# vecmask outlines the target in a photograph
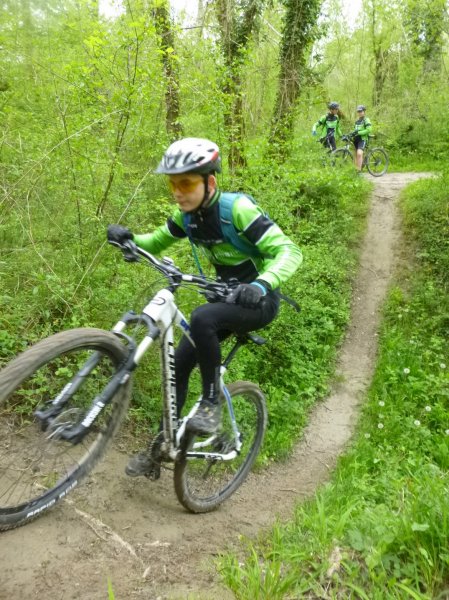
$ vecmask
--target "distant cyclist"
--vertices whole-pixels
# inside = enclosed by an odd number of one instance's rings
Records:
[[[340,138],[342,134],[340,126],[339,110],[340,106],[338,102],[330,102],[328,105],[329,112],[324,115],[313,125],[312,132],[313,137],[317,135],[317,129],[319,129],[320,137],[320,141],[324,146],[332,151],[336,150],[336,136],[337,134]]]
[[[364,151],[368,141],[369,136],[372,130],[372,125],[370,119],[365,115],[366,107],[363,105],[359,105],[356,110],[357,114],[357,119],[355,123],[355,128],[351,135],[354,146],[356,150],[355,161],[355,165],[358,172],[361,172],[362,168]]]

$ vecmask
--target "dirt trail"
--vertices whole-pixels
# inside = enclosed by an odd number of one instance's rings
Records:
[[[25,527],[1,534],[0,555],[0,600],[27,600],[32,598],[102,600],[108,597],[108,577],[111,582],[117,600],[139,599],[154,600],[233,598],[220,586],[210,560],[221,550],[237,542],[240,535],[254,537],[279,518],[284,519],[292,515],[294,505],[326,480],[349,439],[357,416],[358,406],[371,377],[375,359],[379,313],[396,261],[400,232],[395,199],[402,187],[426,174],[405,173],[388,175],[376,180],[365,238],[362,249],[359,274],[355,283],[351,324],[341,351],[336,385],[330,397],[313,411],[303,438],[287,463],[250,477],[241,490],[213,514],[195,516],[185,513],[175,498],[170,472],[165,472],[159,482],[126,479],[124,472],[127,455],[112,449],[86,483],[69,498],[47,514]]]

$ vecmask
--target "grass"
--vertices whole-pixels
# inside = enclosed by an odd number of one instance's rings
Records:
[[[394,150],[389,152],[390,160],[388,172],[443,172],[446,167],[446,159],[444,158],[439,159],[426,155],[411,153],[402,153]]]
[[[239,600],[268,600],[306,598],[347,598],[376,600],[413,598],[420,600],[449,598],[449,503],[449,308],[447,256],[448,199],[446,191],[449,179],[448,175],[439,179],[419,182],[408,188],[403,200],[404,220],[410,242],[409,251],[417,257],[416,263],[401,275],[391,292],[386,306],[377,368],[351,449],[341,459],[330,483],[318,490],[314,498],[298,507],[291,524],[275,527],[270,536],[257,545],[249,544],[242,557],[228,555],[222,558],[220,568],[224,580]]]

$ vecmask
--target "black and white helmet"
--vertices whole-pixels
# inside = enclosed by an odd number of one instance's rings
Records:
[[[218,146],[209,140],[200,138],[185,138],[175,142],[169,146],[155,172],[170,175],[185,173],[190,172],[202,174],[207,174],[217,172],[221,172],[221,160]]]
[[[330,102],[328,105],[328,109],[332,110],[333,109],[339,109],[340,106],[338,102]]]

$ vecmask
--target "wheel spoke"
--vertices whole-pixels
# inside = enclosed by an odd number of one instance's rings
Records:
[[[373,148],[369,153],[367,157],[367,167],[369,172],[374,176],[380,176],[387,172],[388,164],[388,157],[385,151],[381,148]]]
[[[234,459],[228,460],[195,456],[187,450],[181,459],[175,466],[175,488],[179,499],[184,506],[194,512],[204,512],[214,508],[235,491],[245,478],[258,453],[263,437],[266,420],[266,414],[263,396],[257,386],[243,382],[240,387],[229,386],[241,444],[240,451]],[[238,447],[226,405],[223,411],[222,428],[215,437],[211,438],[209,447],[201,447],[201,452],[219,453],[224,457]],[[203,441],[200,435],[189,439],[188,447],[192,449],[192,443]]]
[[[73,487],[91,468],[102,451],[116,424],[117,400],[113,400],[99,415],[92,429],[80,443],[76,444],[61,439],[60,432],[81,422],[96,395],[102,391],[117,369],[118,357],[109,349],[104,350],[81,343],[73,336],[72,346],[64,351],[58,348],[58,336],[54,336],[55,344],[47,359],[35,359],[36,352],[32,349],[16,360],[23,363],[23,368],[16,368],[17,375],[12,386],[8,366],[0,375],[0,530],[19,524],[27,519],[27,513],[46,509]],[[61,409],[58,415],[44,422],[35,416],[36,411],[47,409],[62,390],[95,351],[102,353],[100,362]]]

